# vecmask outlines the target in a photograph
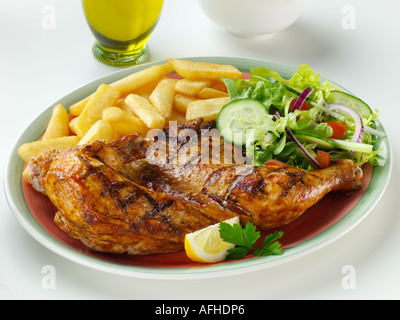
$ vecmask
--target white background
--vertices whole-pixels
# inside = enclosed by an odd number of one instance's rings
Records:
[[[400,60],[400,1],[393,0],[309,0],[300,19],[290,28],[269,39],[259,40],[248,40],[236,38],[215,25],[204,16],[195,0],[165,0],[162,16],[156,29],[149,41],[151,56],[149,61],[194,56],[225,56],[259,58],[296,66],[305,63],[360,96],[373,107],[381,111],[381,120],[392,142],[394,161],[392,176],[386,191],[378,204],[367,217],[350,232],[331,244],[310,254],[279,266],[259,271],[216,279],[173,281],[130,278],[91,269],[65,259],[45,248],[25,232],[8,207],[1,183],[0,208],[0,298],[5,299],[396,299],[400,298],[400,212],[398,208],[400,187],[399,170],[395,164],[400,151],[397,139],[400,135],[399,88]],[[52,0],[0,0],[0,106],[2,112],[0,130],[1,160],[2,174],[14,142],[35,117],[54,102],[78,87],[98,77],[108,74],[118,69],[99,63],[91,54],[93,39],[82,14],[80,1]],[[42,267],[50,264],[56,269],[56,289],[47,289],[42,286]],[[356,15],[355,29],[346,29],[341,25],[345,14],[341,11],[345,5],[353,5]],[[355,268],[355,289],[345,289],[342,285],[343,277],[342,268],[349,265]],[[43,24],[44,14],[42,10],[47,5],[53,6],[56,13],[55,29],[44,29]]]

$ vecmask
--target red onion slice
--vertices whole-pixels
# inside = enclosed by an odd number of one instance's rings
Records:
[[[293,107],[292,111],[294,111],[301,108],[302,105],[307,98],[312,92],[311,88],[307,87],[300,95],[298,99],[296,101]]]
[[[338,111],[342,111],[346,113],[351,116],[354,121],[355,125],[355,129],[354,134],[352,138],[352,141],[357,143],[361,143],[363,139],[364,133],[364,127],[362,119],[360,115],[355,111],[349,107],[346,106],[341,104],[332,103],[327,105],[330,109]],[[354,154],[354,151],[349,151],[353,154]]]
[[[349,107],[345,106],[346,105],[331,103],[333,104],[328,104],[328,108],[338,111],[342,111],[350,115],[354,121],[355,125],[355,131],[353,136],[352,139],[353,142],[361,143],[363,139],[364,131],[364,127],[361,116],[355,111]]]
[[[301,150],[314,164],[318,169],[321,169],[322,167],[319,163],[303,146],[298,140],[287,126],[286,125],[285,130],[286,132],[290,138]],[[279,119],[280,119],[280,116],[278,112],[275,112],[275,116]]]

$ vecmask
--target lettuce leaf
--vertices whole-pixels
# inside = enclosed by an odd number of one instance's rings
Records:
[[[315,74],[310,66],[306,64],[301,64],[298,68],[296,73],[292,77],[289,81],[290,86],[299,90],[302,91],[308,87],[312,89],[313,94],[312,99],[314,102],[320,93],[322,96],[326,101],[330,96],[330,92],[332,89],[330,82],[326,81],[320,84],[320,73]]]
[[[333,133],[333,130],[326,122],[318,123],[308,116],[298,119],[297,114],[301,113],[308,114],[311,112],[300,112],[302,111],[288,114],[287,119],[287,126],[292,130],[297,130],[306,131],[317,135],[322,137],[327,138],[331,137]]]
[[[224,82],[227,88],[231,100],[246,98],[250,98],[262,102],[269,111],[270,106],[273,105],[278,109],[282,109],[286,105],[287,101],[287,89],[282,83],[278,82],[273,83],[266,81],[249,82],[241,79],[237,80],[227,78],[223,78],[223,82]]]
[[[289,80],[285,79],[277,72],[273,70],[263,67],[259,67],[257,68],[252,68],[251,71],[251,79],[249,80],[256,82],[260,80],[264,80],[270,77],[283,84],[288,85],[289,85]]]
[[[281,76],[276,71],[263,67],[255,68],[251,69],[251,81],[259,81],[261,80],[266,81],[266,79],[271,78],[275,79],[276,81],[297,91],[301,92],[309,86],[313,91],[311,99],[316,102],[322,98],[329,99],[331,90],[338,89],[328,81],[320,82],[320,73],[314,73],[311,67],[307,64],[303,64],[298,67],[297,72],[293,75],[291,79],[285,79]]]

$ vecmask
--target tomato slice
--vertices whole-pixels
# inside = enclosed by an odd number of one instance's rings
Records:
[[[309,110],[310,108],[308,103],[305,99],[299,109],[300,110]],[[297,100],[298,99],[293,99],[290,104],[290,112],[292,112],[295,104]]]
[[[317,152],[317,160],[319,164],[320,164],[322,168],[326,168],[330,166],[331,159],[329,153],[325,151],[319,150]]]
[[[333,135],[329,138],[338,139],[342,139],[346,134],[347,128],[345,123],[337,121],[328,121],[327,123],[333,130]]]

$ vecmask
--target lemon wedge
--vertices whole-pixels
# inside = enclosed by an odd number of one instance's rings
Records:
[[[190,233],[185,236],[185,250],[188,257],[192,260],[197,262],[208,263],[212,263],[219,262],[225,260],[227,255],[227,251],[235,246],[222,240],[219,233],[219,223],[217,223],[194,232]],[[235,224],[239,224],[239,217],[236,217],[223,221],[231,225]]]

